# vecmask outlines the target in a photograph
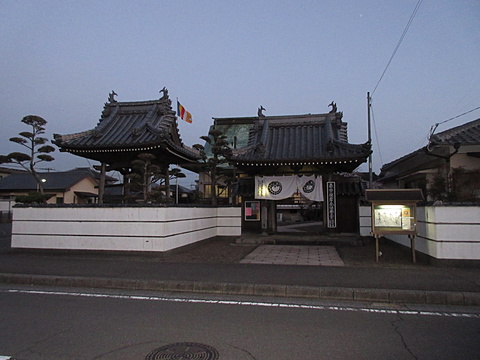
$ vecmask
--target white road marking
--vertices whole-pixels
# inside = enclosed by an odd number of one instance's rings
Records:
[[[319,305],[294,304],[290,303],[261,302],[228,300],[204,299],[194,299],[174,297],[147,296],[139,295],[123,295],[77,292],[48,291],[36,290],[27,290],[9,289],[0,291],[1,292],[26,294],[68,296],[91,298],[106,298],[111,299],[134,300],[151,301],[172,302],[189,303],[212,304],[229,305],[252,306],[286,308],[301,309],[360,312],[384,314],[405,315],[431,316],[444,317],[473,318],[480,318],[480,313],[445,312],[437,311],[413,310],[381,309],[376,308],[360,307],[339,306]]]
[[[0,360],[7,360],[11,359],[11,356],[4,356],[0,355]]]

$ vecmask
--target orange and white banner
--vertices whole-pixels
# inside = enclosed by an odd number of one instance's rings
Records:
[[[189,123],[192,123],[192,117],[191,113],[186,110],[177,100],[177,115],[185,121]]]

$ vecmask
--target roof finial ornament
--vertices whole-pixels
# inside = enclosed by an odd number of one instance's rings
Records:
[[[337,108],[336,103],[332,101],[328,106],[330,107],[331,105],[332,109],[329,113],[335,113],[337,112]]]
[[[258,109],[258,117],[265,117],[265,114],[264,116],[263,111],[266,111],[266,109],[262,106],[261,105]]]
[[[167,99],[168,97],[168,91],[166,87],[162,87],[164,88],[160,90],[159,93],[163,93],[163,97],[162,95],[161,99]]]
[[[108,100],[109,103],[117,103],[117,101],[114,97],[119,95],[114,91],[113,89],[111,93],[109,93]]]

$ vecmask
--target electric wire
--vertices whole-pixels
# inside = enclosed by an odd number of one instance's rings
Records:
[[[438,126],[453,120],[465,115],[466,115],[472,112],[480,109],[480,106],[475,108],[460,114],[443,121],[439,122],[440,123],[436,123],[431,127],[435,130]],[[433,134],[433,133],[434,132],[430,133]]]
[[[438,126],[446,123],[453,120],[463,116],[480,109],[480,106],[460,114],[435,124],[431,126],[429,133],[428,138],[427,138],[429,142],[434,133],[438,127]]]
[[[371,111],[372,115],[373,125],[375,135],[375,139],[377,143],[379,157],[381,166],[383,166],[383,160],[381,152],[381,148],[380,146],[379,139],[376,126],[375,118],[372,104],[370,104]]]
[[[374,89],[372,92],[372,96],[374,94],[376,90],[384,76],[392,61],[396,54],[412,23],[418,11],[423,0],[418,0],[416,5],[411,15],[409,20],[406,25],[400,38],[387,64]]]
[[[418,11],[423,0],[418,0],[412,13],[401,35],[387,64],[375,86],[371,94],[373,95],[375,92],[386,73],[397,52],[407,33]],[[372,116],[374,128],[376,142],[377,142],[378,151],[381,164],[383,167],[383,158],[382,158],[376,125],[373,112],[373,108],[370,104],[370,108],[372,109]],[[372,99],[370,96],[370,101]]]

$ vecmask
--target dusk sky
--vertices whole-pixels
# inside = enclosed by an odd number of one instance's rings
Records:
[[[47,120],[47,138],[52,139],[53,133],[68,134],[92,129],[96,126],[109,93],[114,89],[118,101],[137,101],[160,98],[159,90],[166,86],[174,104],[177,97],[193,117],[192,125],[179,120],[180,133],[187,146],[201,142],[199,137],[207,134],[213,117],[255,116],[260,105],[264,107],[266,116],[329,112],[328,104],[334,100],[348,125],[349,143],[367,142],[367,117],[366,94],[374,91],[372,98],[374,120],[373,139],[373,168],[378,174],[381,166],[425,145],[431,126],[480,106],[480,0],[424,0],[381,82],[377,84],[417,4],[417,0],[385,0],[343,1],[336,0],[296,1],[200,1],[95,1],[1,0],[0,5],[0,103],[1,125],[0,155],[23,149],[7,140],[28,128],[19,121],[28,114],[38,115]],[[57,160],[39,166],[63,170],[97,164],[57,150],[53,155]],[[480,109],[438,127],[437,132],[480,118]],[[368,171],[365,163],[359,170]]]

